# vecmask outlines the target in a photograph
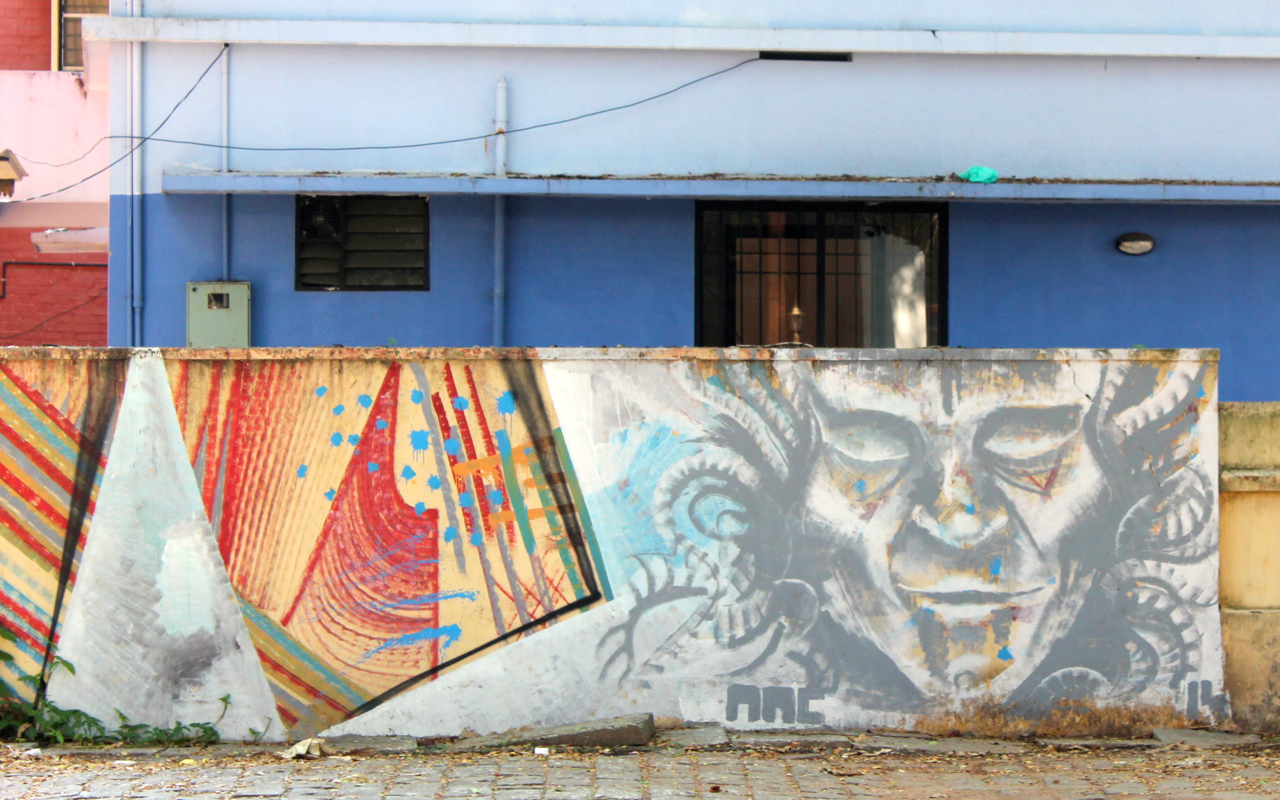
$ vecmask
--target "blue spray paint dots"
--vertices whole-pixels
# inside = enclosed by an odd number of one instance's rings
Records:
[[[964,506],[965,510],[967,514],[972,515],[976,513],[976,508],[974,504],[969,504]]]
[[[411,393],[410,397],[412,402],[416,404],[420,404],[424,400],[424,395],[422,391],[414,389]]]
[[[444,448],[449,455],[457,455],[461,448],[460,442],[456,439],[450,438],[445,441]]]
[[[854,485],[855,490],[859,493],[865,493],[867,489],[867,484],[865,480],[859,479]]]
[[[369,473],[373,473],[378,472],[380,468],[379,464],[371,461],[367,463],[367,469]]]
[[[483,543],[483,538],[480,532],[473,532],[470,538],[470,542],[473,546],[480,547]]]
[[[473,506],[474,502],[473,494],[464,491],[459,494],[459,504],[465,508],[469,508]]]
[[[345,410],[345,405],[340,404],[333,407],[333,415],[341,415]]]
[[[516,410],[516,405],[514,395],[512,391],[506,391],[498,398],[497,409],[502,414],[514,414]]]
[[[339,432],[334,432],[330,438],[331,445],[335,447],[342,445],[343,440],[343,435]]]
[[[429,487],[434,490],[439,490],[442,485],[441,479],[435,475],[431,475],[427,482]]]
[[[421,502],[417,502],[414,507],[415,513],[419,516],[424,515],[426,508],[425,503]]]
[[[315,388],[315,393],[317,397],[323,397],[327,392],[327,387],[322,386]]]
[[[989,572],[991,576],[998,576],[1002,569],[1002,558],[996,557],[991,561],[989,568]]]
[[[411,432],[409,437],[411,446],[415,450],[424,450],[428,449],[430,439],[428,431],[422,430],[415,430]]]
[[[356,399],[360,406],[367,409],[371,407],[372,403],[372,398],[368,395],[361,395]]]
[[[1000,649],[997,655],[998,658],[1003,661],[1008,661],[1013,660],[1014,657],[1010,651],[1008,645]]]
[[[385,430],[388,426],[388,422],[382,419],[377,419],[375,424],[376,430]]]
[[[352,434],[348,436],[348,442],[353,445],[357,445],[360,440],[360,436],[356,434]]]
[[[469,402],[467,398],[463,397],[455,397],[452,402],[453,407],[458,410],[467,410],[469,407]]]
[[[402,470],[401,477],[407,480],[411,479],[416,476],[416,473],[410,466],[406,465]]]
[[[330,489],[324,493],[324,497],[331,502],[336,496],[336,492],[334,489]]]
[[[448,526],[445,530],[443,536],[445,542],[451,542],[457,537],[458,533],[456,528],[452,526]]]
[[[504,502],[504,497],[502,492],[498,490],[495,490],[489,493],[488,498],[491,505],[496,508],[501,507]]]
[[[307,473],[307,465],[304,465],[299,466],[297,473],[297,478],[304,478]]]

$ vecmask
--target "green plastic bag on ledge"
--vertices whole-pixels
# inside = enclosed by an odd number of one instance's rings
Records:
[[[980,166],[974,166],[957,175],[960,179],[968,182],[989,184],[997,181],[999,177],[997,171],[988,167]]]

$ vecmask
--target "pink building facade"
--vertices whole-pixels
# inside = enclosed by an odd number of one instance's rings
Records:
[[[102,345],[106,343],[108,186],[107,174],[94,175],[106,167],[111,151],[104,140],[108,125],[106,54],[91,46],[85,49],[79,31],[83,15],[106,12],[105,4],[85,0],[0,0],[0,151],[11,150],[26,175],[15,183],[12,196],[0,199],[0,345]]]

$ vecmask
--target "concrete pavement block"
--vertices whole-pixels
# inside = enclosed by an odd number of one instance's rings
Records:
[[[776,749],[825,750],[849,747],[851,742],[848,737],[836,734],[823,733],[783,732],[744,732],[734,732],[731,738],[732,744],[737,747],[749,748]]]
[[[339,754],[348,753],[354,751],[363,751],[369,754],[388,754],[414,752],[417,750],[417,739],[410,736],[377,736],[343,735],[324,739],[324,747]]]
[[[730,740],[725,730],[720,724],[664,731],[658,743],[673,747],[696,748],[724,747],[728,745]]]
[[[1097,749],[1101,750],[1146,749],[1162,746],[1159,741],[1152,739],[1104,739],[1040,738],[1035,740],[1041,745],[1052,746],[1059,750],[1070,749]]]
[[[851,745],[858,750],[875,751],[885,750],[905,752],[925,752],[959,754],[1009,754],[1025,752],[1027,748],[1022,744],[990,739],[978,739],[959,737],[933,739],[922,737],[867,735],[853,738]]]
[[[1158,728],[1153,731],[1154,738],[1165,744],[1182,744],[1199,748],[1210,749],[1256,743],[1260,741],[1260,737],[1253,734],[1240,734],[1212,731],[1184,729]]]
[[[655,734],[654,715],[645,713],[569,725],[519,731],[513,731],[468,739],[453,743],[444,748],[448,752],[467,752],[523,746],[548,746],[603,747],[638,746],[647,744]]]

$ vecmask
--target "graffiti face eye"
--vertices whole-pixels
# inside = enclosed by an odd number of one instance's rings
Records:
[[[985,461],[1006,480],[1030,491],[1047,492],[1058,479],[1063,460],[1076,444],[1080,430],[1080,409],[1075,406],[1019,407],[999,409],[991,413],[981,424],[974,446]]]
[[[874,499],[895,483],[911,461],[914,450],[911,430],[906,422],[894,416],[877,412],[852,412],[832,421],[827,430],[829,459],[837,480],[849,495],[862,502]]]
[[[907,443],[895,434],[868,424],[856,424],[834,432],[832,436],[832,443],[850,458],[871,465],[885,464],[906,459],[911,452]]]

